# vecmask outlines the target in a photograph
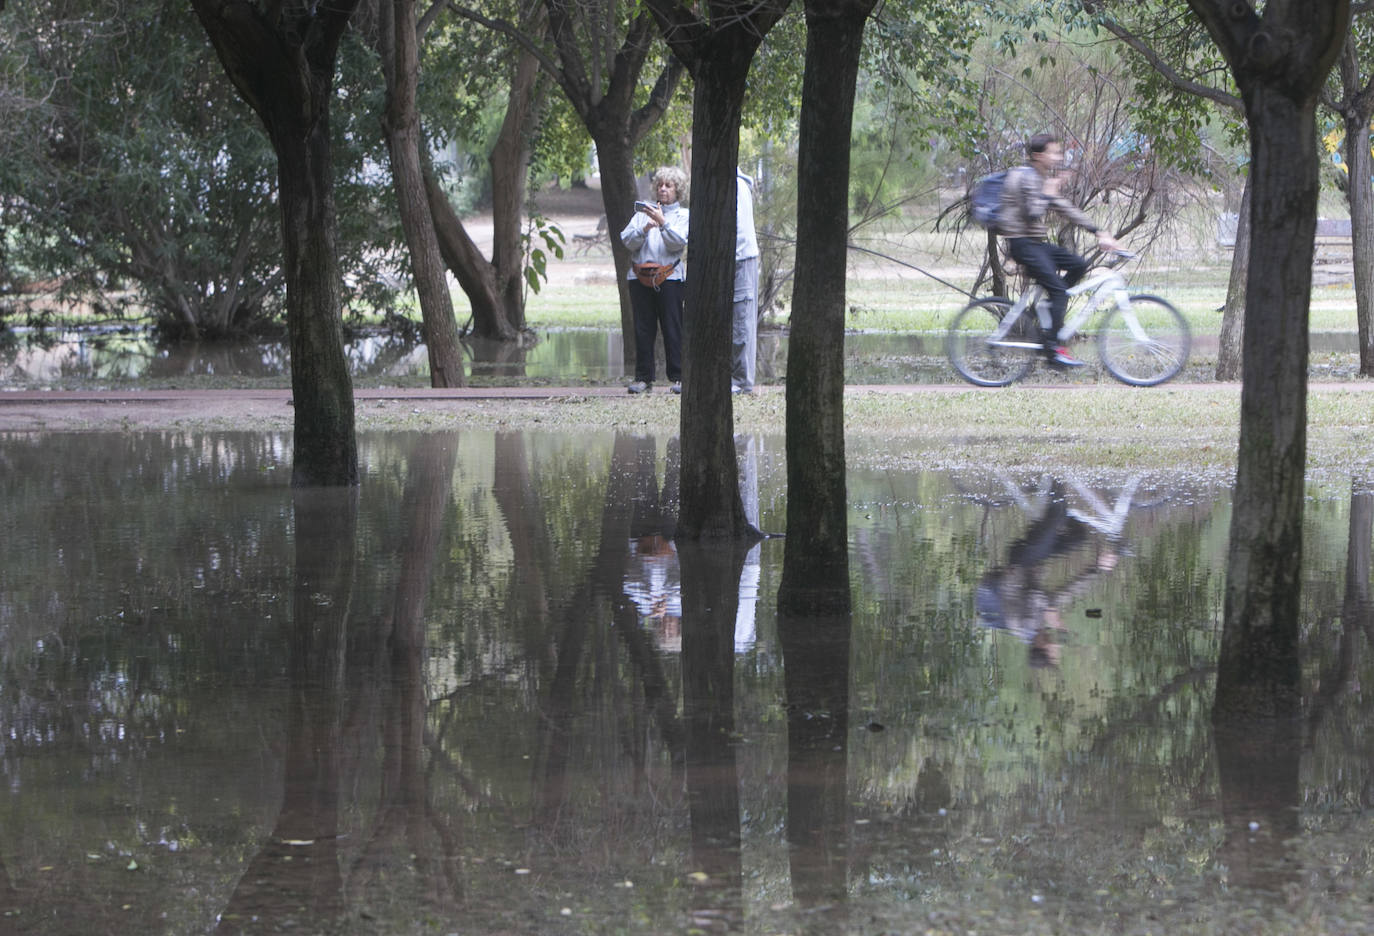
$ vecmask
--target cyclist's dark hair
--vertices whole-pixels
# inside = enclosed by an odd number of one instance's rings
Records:
[[[1044,152],[1051,143],[1061,143],[1060,138],[1050,133],[1041,133],[1033,136],[1027,141],[1026,148],[1028,154],[1036,154]]]

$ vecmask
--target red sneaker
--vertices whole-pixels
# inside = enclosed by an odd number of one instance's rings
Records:
[[[1062,345],[1053,347],[1050,357],[1051,363],[1064,367],[1072,368],[1085,366],[1084,362],[1071,356],[1067,348]]]

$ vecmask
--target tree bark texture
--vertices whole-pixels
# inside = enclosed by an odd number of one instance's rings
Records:
[[[633,148],[623,135],[612,130],[593,132],[601,178],[602,200],[607,219],[608,240],[611,248],[620,305],[623,362],[627,372],[634,373],[636,354],[632,308],[629,301],[628,277],[631,266],[631,255],[620,239],[620,232],[628,222],[634,210],[633,204],[638,195],[633,167]]]
[[[492,177],[493,245],[491,259],[505,322],[517,336],[526,329],[524,264],[525,256],[521,230],[527,191],[527,180],[533,135],[545,100],[544,84],[537,59],[526,50],[516,50],[505,115],[488,160]],[[532,22],[526,28],[532,33],[543,32],[548,16],[539,6]]]
[[[351,378],[342,346],[341,290],[328,116],[339,39],[358,0],[340,0],[312,17],[303,10],[269,21],[254,4],[237,0],[193,0],[194,7],[230,79],[264,124],[277,155],[294,409],[294,441],[293,486],[352,485],[359,481]]]
[[[425,190],[441,255],[447,268],[453,272],[470,303],[474,336],[501,341],[515,341],[518,335],[505,318],[494,269],[468,234],[431,167],[426,163],[422,168]]]
[[[695,68],[693,146],[692,212],[688,249],[689,263],[683,326],[683,399],[681,408],[682,470],[678,538],[717,539],[741,537],[750,529],[739,490],[731,390],[732,326],[739,124],[748,69],[757,43],[731,41],[721,36]]]
[[[465,387],[461,348],[450,291],[425,190],[421,160],[423,141],[416,101],[419,68],[416,8],[414,0],[392,0],[383,4],[379,21],[380,46],[387,89],[387,101],[383,123],[392,169],[395,193],[420,305],[433,387]]]
[[[1220,381],[1240,380],[1243,372],[1242,362],[1246,301],[1246,283],[1248,276],[1251,245],[1251,177],[1246,175],[1238,217],[1236,236],[1232,252],[1232,261],[1218,342],[1218,355],[1214,378]]]
[[[1249,266],[1239,444],[1214,722],[1231,725],[1259,717],[1282,723],[1293,716],[1302,704],[1298,648],[1304,491],[1308,322],[1318,187],[1315,109],[1318,92],[1345,39],[1350,19],[1349,0],[1270,0],[1261,16],[1250,5],[1219,0],[1188,0],[1226,56],[1244,100],[1251,141],[1251,261]]]
[[[788,498],[785,576],[798,574],[797,584],[820,580],[825,567],[847,561],[847,497],[844,428],[844,326],[849,218],[848,189],[853,104],[865,22],[873,5],[866,0],[817,2],[807,2],[807,45],[799,132],[796,270],[786,398]]]
[[[1359,63],[1353,37],[1346,37],[1339,68],[1344,97],[1342,114],[1345,134],[1345,158],[1348,171],[1347,192],[1351,221],[1353,279],[1355,292],[1360,371],[1362,376],[1374,376],[1374,284],[1374,194],[1370,174],[1374,169],[1369,147],[1368,128],[1374,112],[1374,87],[1361,87]]]
[[[739,127],[748,72],[761,40],[784,13],[790,0],[763,0],[754,4],[733,0],[715,0],[692,10],[671,0],[646,0],[673,54],[691,73],[694,83],[692,150],[692,213],[688,249],[689,263],[684,317],[681,500],[677,537],[695,540],[739,538],[756,535],[745,514],[740,493],[733,430],[733,400],[730,390]]]

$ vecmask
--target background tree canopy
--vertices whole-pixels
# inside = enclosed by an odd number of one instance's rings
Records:
[[[97,298],[97,310],[116,315],[146,309],[160,330],[171,337],[218,337],[269,330],[279,319],[283,298],[275,162],[269,142],[232,89],[188,6],[171,0],[57,0],[53,4],[21,6],[7,14],[1,49],[7,110],[0,163],[0,218],[5,234],[0,286],[10,291],[28,281],[58,279],[63,297]],[[373,103],[373,64],[355,43],[347,45],[339,94],[354,106],[340,108],[335,127],[343,266],[355,297],[374,304],[389,303],[397,240]]]
[[[58,0],[7,10],[0,45],[0,316],[22,311],[21,287],[41,281],[107,315],[148,319],[168,338],[262,334],[282,327],[283,293],[274,162],[268,139],[226,82],[202,31],[186,6],[173,0]],[[1024,136],[1047,127],[1064,133],[1094,165],[1079,200],[1109,206],[1116,224],[1158,224],[1189,199],[1208,198],[1219,187],[1230,210],[1238,203],[1239,125],[1234,114],[1172,84],[1110,24],[1137,30],[1165,59],[1189,63],[1189,77],[1212,75],[1227,94],[1232,87],[1207,36],[1177,0],[1086,5],[1076,0],[1020,0],[1014,3],[895,0],[877,7],[867,32],[857,94],[849,192],[854,225],[937,228],[951,201],[978,174],[1019,161]],[[332,126],[346,307],[385,312],[409,282],[380,120],[385,95],[375,52],[351,30],[342,44]],[[426,140],[459,214],[487,210],[493,193],[488,158],[503,117],[513,36],[441,10],[425,22],[418,101]],[[795,214],[795,151],[805,27],[797,6],[764,39],[748,78],[739,159],[758,179],[760,226],[766,235],[765,281],[786,284]],[[580,184],[595,170],[591,136],[566,95],[544,92],[532,134],[531,187]],[[641,175],[664,163],[691,164],[692,88],[684,78],[658,121],[633,147],[633,171]],[[653,35],[634,103],[644,102],[669,55],[662,40]],[[583,62],[610,68],[613,46],[582,43]],[[485,3],[480,15],[515,22],[516,4]],[[544,37],[532,34],[527,40],[548,51]],[[636,9],[615,8],[627,23]]]

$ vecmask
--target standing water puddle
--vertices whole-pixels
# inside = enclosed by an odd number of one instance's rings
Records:
[[[1229,494],[1160,478],[997,477],[854,468],[849,479],[851,613],[780,618],[776,608],[786,539],[768,539],[732,557],[680,556],[672,541],[677,442],[660,437],[465,432],[363,435],[364,484],[355,492],[291,491],[289,438],[254,434],[103,434],[0,436],[6,534],[0,541],[0,931],[7,933],[449,933],[1370,932],[1374,769],[1369,547],[1374,503],[1366,493],[1312,491],[1305,530],[1305,736],[1236,772],[1233,746],[1213,739],[1210,714],[1229,518]],[[785,529],[785,473],[780,439],[739,439],[745,505],[764,531]]]

